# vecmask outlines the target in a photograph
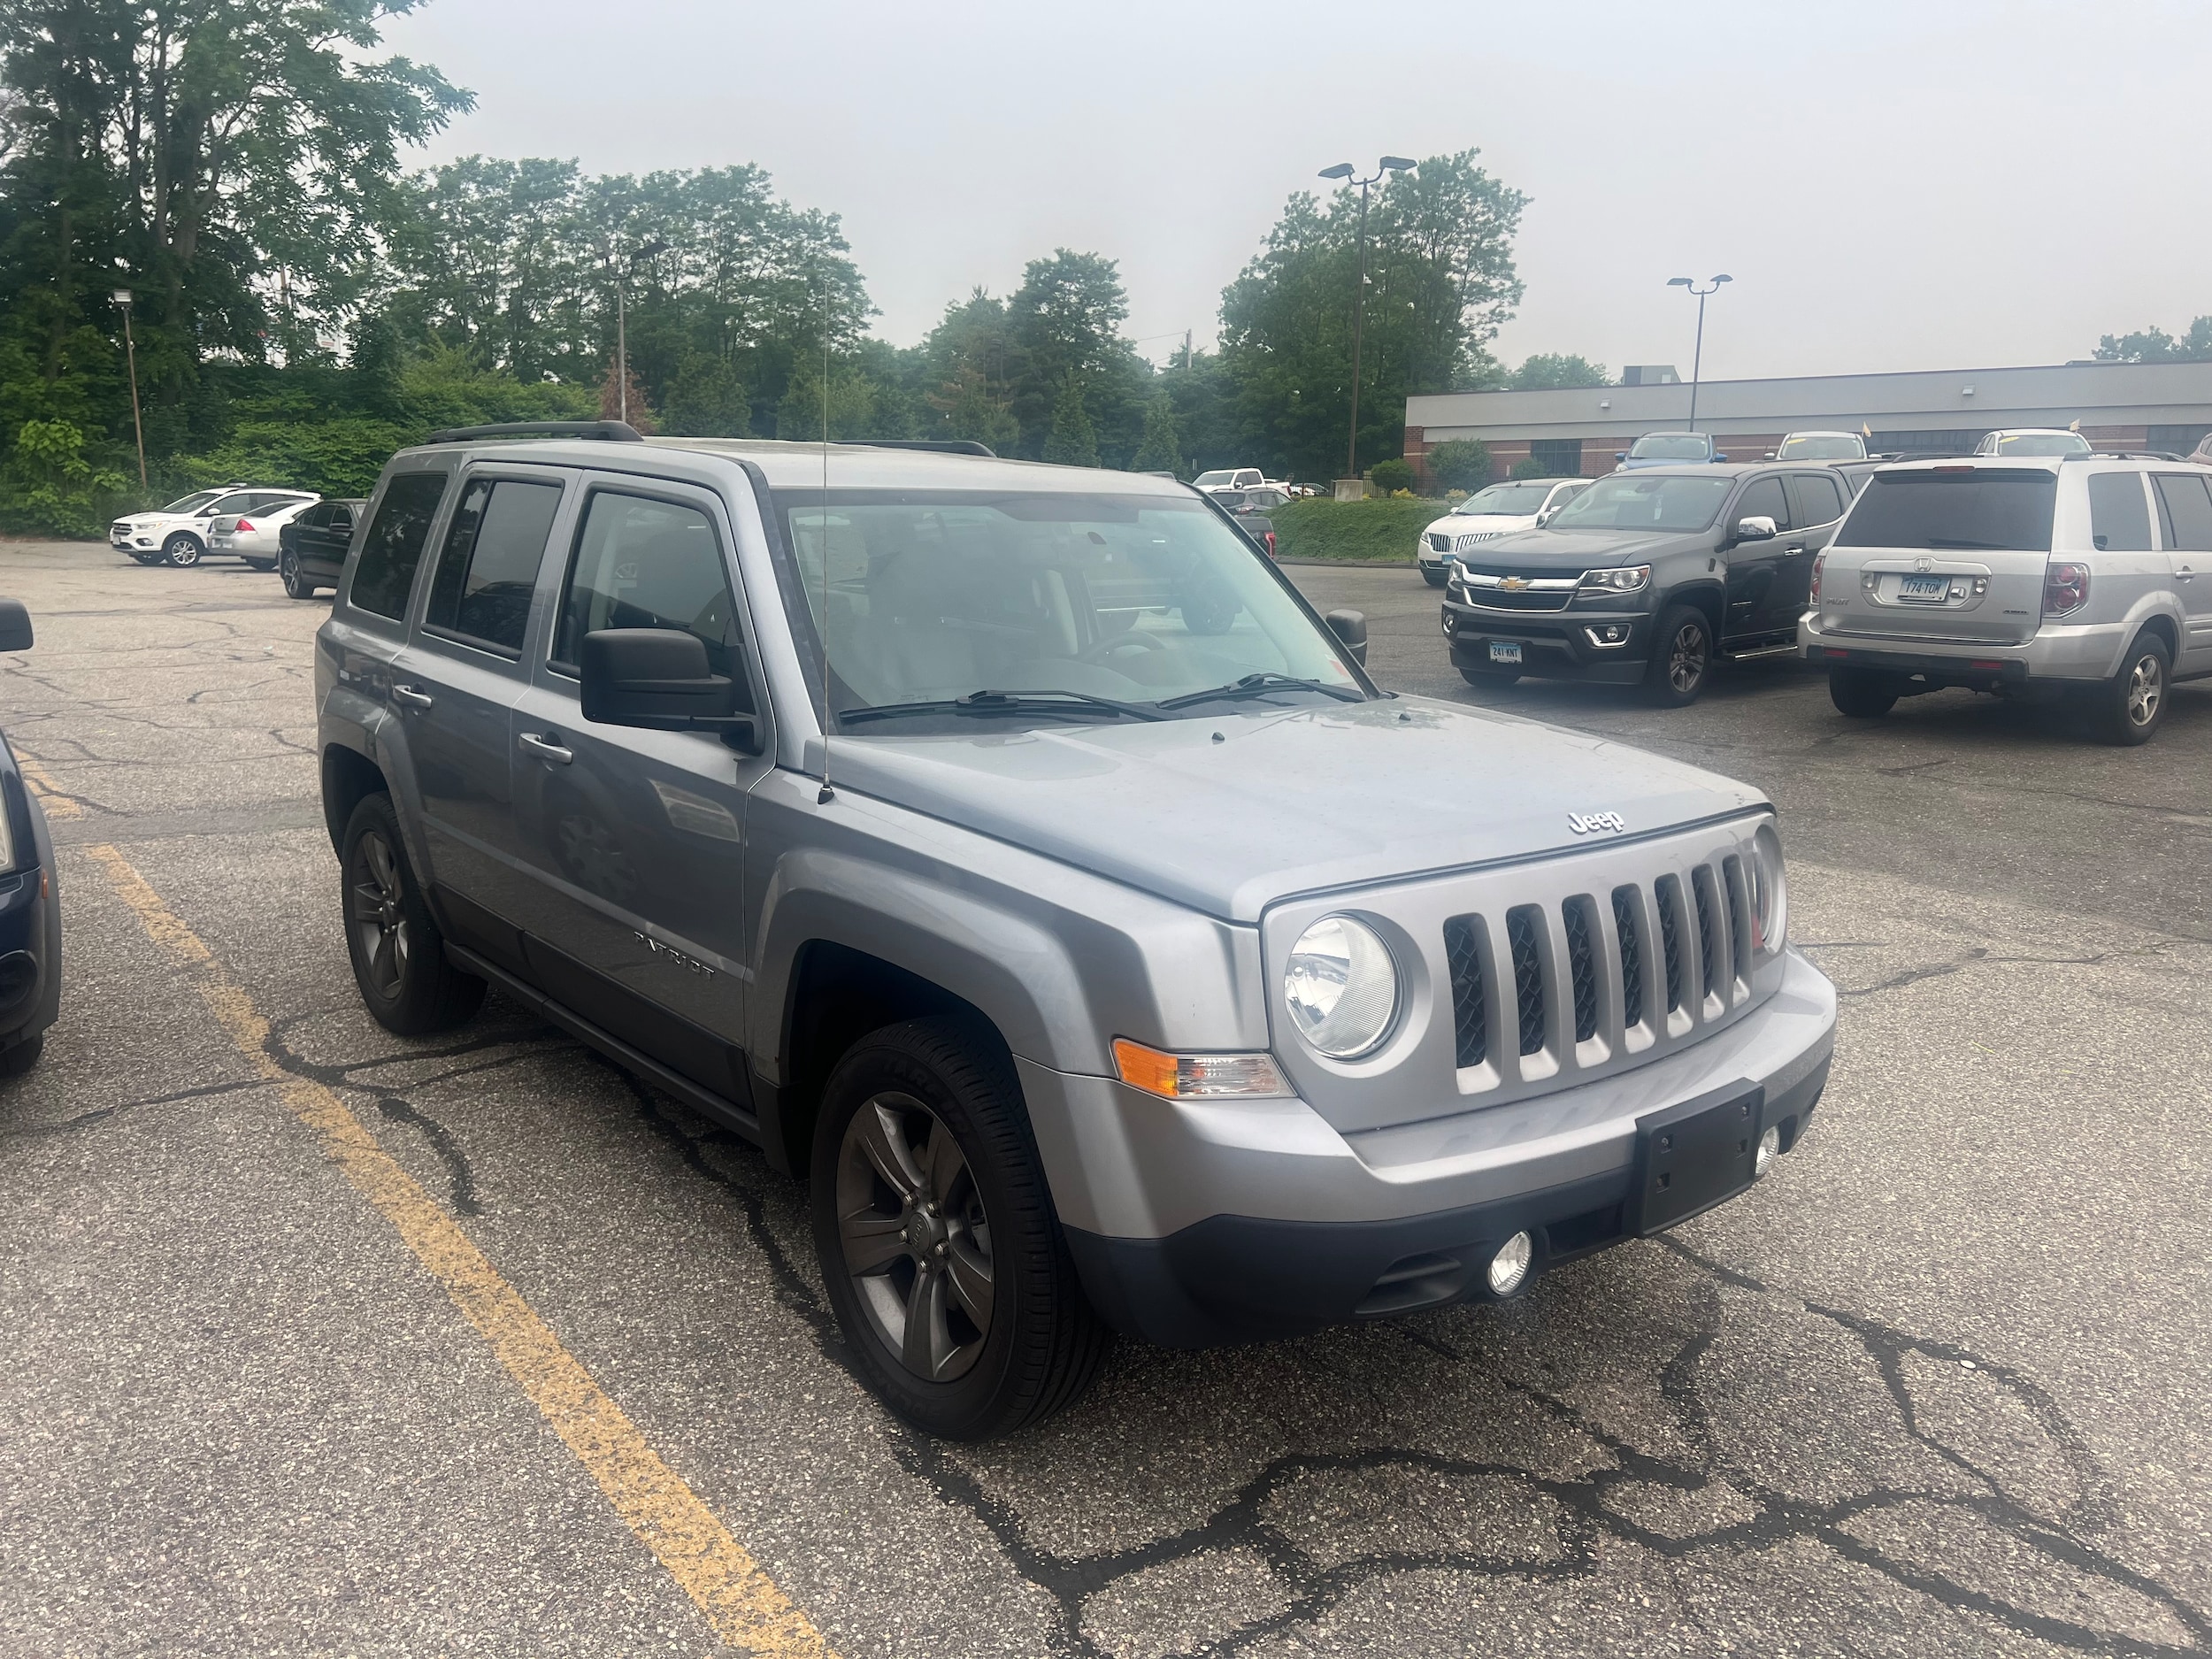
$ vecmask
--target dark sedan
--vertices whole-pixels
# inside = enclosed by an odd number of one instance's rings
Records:
[[[280,528],[278,568],[287,593],[296,600],[312,598],[321,588],[335,588],[347,554],[355,526],[365,501],[355,498],[332,498],[319,502],[299,512]]]
[[[44,1033],[58,1018],[61,975],[61,920],[54,853],[42,810],[26,785],[4,732],[0,733],[0,1078],[19,1075],[35,1064],[42,1049]],[[19,602],[0,599],[0,651],[30,648],[34,635],[29,616]]]

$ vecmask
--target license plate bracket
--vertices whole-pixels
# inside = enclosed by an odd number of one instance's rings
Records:
[[[1524,659],[1522,644],[1518,641],[1491,641],[1488,645],[1489,660],[1495,664],[1521,664]]]
[[[1639,1118],[1634,1188],[1631,1202],[1632,1231],[1647,1237],[1671,1228],[1741,1193],[1753,1183],[1757,1145],[1763,1127],[1764,1089],[1736,1087]]]

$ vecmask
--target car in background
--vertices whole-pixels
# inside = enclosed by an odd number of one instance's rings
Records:
[[[1766,452],[1765,460],[1790,462],[1839,462],[1864,460],[1870,457],[1862,434],[1840,431],[1803,431],[1786,434],[1775,451]]]
[[[27,787],[4,733],[0,733],[0,1078],[21,1075],[35,1064],[42,1050],[44,1033],[58,1018],[61,983],[61,916],[54,852],[42,806]],[[0,600],[0,650],[25,650],[34,643],[30,616],[19,601]]]
[[[1650,467],[1701,464],[1726,464],[1729,457],[1717,450],[1716,440],[1709,434],[1681,432],[1648,433],[1636,441],[1628,451],[1617,453],[1617,472],[1631,472]]]
[[[1452,662],[1470,686],[1497,688],[1526,675],[1641,687],[1663,707],[1687,704],[1704,688],[1716,659],[1795,655],[1799,621],[1809,601],[1815,562],[1849,505],[1844,487],[1830,466],[1767,463],[1724,466],[1692,465],[1601,478],[1554,513],[1545,527],[1500,539],[1455,562],[1440,618]]]
[[[357,520],[367,502],[358,498],[326,498],[305,507],[280,526],[277,566],[287,594],[296,599],[311,599],[321,588],[335,588]]]
[[[284,504],[254,511],[251,515],[218,517],[211,522],[207,551],[213,556],[236,556],[254,569],[265,572],[276,568],[280,552],[280,538],[281,528],[298,514],[321,499],[318,496],[305,496]]]
[[[2190,463],[2201,465],[2212,466],[2212,434],[2208,434],[2185,459]]]
[[[1580,477],[1509,480],[1493,484],[1469,496],[1424,530],[1417,548],[1417,561],[1424,577],[1432,588],[1445,585],[1451,560],[1501,536],[1541,526],[1547,518],[1593,481]]]
[[[1209,470],[1199,474],[1193,481],[1195,488],[1210,493],[1224,490],[1240,490],[1259,487],[1268,482],[1262,470],[1257,468],[1229,468]]]
[[[1232,516],[1240,527],[1258,544],[1271,560],[1278,556],[1276,532],[1268,513],[1292,499],[1286,489],[1272,485],[1263,485],[1245,489],[1210,491],[1215,502]]]
[[[314,491],[270,489],[233,485],[218,491],[200,491],[156,512],[120,518],[111,524],[110,544],[146,565],[165,562],[179,569],[196,565],[208,550],[211,523],[218,518],[247,515],[285,504],[314,501]]]
[[[2076,703],[2105,741],[2128,746],[2147,741],[2163,720],[2173,681],[2212,676],[2212,595],[2196,578],[2212,571],[2212,480],[2185,464],[2131,456],[1977,457],[1885,467],[1861,494],[1815,568],[1811,602],[1798,633],[1805,660],[1829,669],[1832,699],[1839,712],[1858,719],[1879,718],[1901,699],[1948,687]]]
[[[2095,453],[2092,445],[2078,432],[2070,429],[2003,429],[1985,434],[1972,453],[1978,457],[1993,457],[2010,459],[2084,457]]]

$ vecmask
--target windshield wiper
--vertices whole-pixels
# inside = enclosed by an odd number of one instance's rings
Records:
[[[1365,701],[1364,694],[1356,689],[1313,680],[1293,677],[1273,672],[1248,674],[1232,684],[1164,699],[1156,705],[1162,710],[1176,710],[1206,701],[1251,696],[1285,689],[1312,689],[1342,701]]]
[[[887,718],[938,714],[973,717],[1038,713],[1079,714],[1094,710],[1154,722],[1165,718],[1152,708],[1074,691],[1055,688],[1033,691],[1013,692],[987,688],[956,698],[859,707],[838,711],[841,726]]]

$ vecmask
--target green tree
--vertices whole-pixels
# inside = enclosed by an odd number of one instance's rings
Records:
[[[851,361],[832,361],[826,410],[823,375],[818,357],[810,354],[795,363],[777,411],[777,436],[796,442],[819,442],[826,435],[833,440],[886,435],[876,432],[877,396],[866,375]]]
[[[1532,456],[1516,463],[1509,471],[1509,477],[1517,480],[1540,479],[1551,476],[1551,469],[1541,460]]]
[[[1601,387],[1612,384],[1606,366],[1578,356],[1550,354],[1530,355],[1512,373],[1507,385],[1513,390],[1537,390]]]
[[[1006,304],[1006,321],[1010,361],[1009,402],[1020,425],[1019,453],[1032,459],[1043,456],[1063,424],[1062,403],[1071,376],[1079,382],[1079,395],[1094,401],[1118,380],[1113,372],[1129,354],[1118,332],[1129,312],[1116,262],[1092,252],[1077,253],[1064,248],[1026,265],[1022,283]],[[1085,423],[1095,457],[1096,422],[1105,409],[1086,407]]]
[[[938,414],[937,434],[953,439],[979,442],[1002,454],[1010,451],[1019,437],[1019,424],[1003,399],[995,395],[982,370],[972,365],[962,365],[954,379],[928,397],[928,403]]]
[[[120,472],[96,469],[83,457],[84,434],[70,422],[31,420],[19,427],[4,472],[0,478],[0,520],[12,528],[73,537],[98,535],[105,515],[98,511],[96,497],[121,492],[126,481]]]
[[[1390,458],[1377,463],[1370,471],[1370,476],[1376,489],[1384,495],[1389,495],[1399,490],[1410,490],[1416,479],[1412,465],[1402,458]]]
[[[701,437],[739,438],[749,434],[750,405],[746,388],[730,363],[699,356],[689,360],[675,377],[666,394],[664,429],[673,434]]]
[[[1487,485],[1492,480],[1495,465],[1487,446],[1477,439],[1458,439],[1441,442],[1426,451],[1426,465],[1430,477],[1442,488],[1472,492]]]
[[[2212,316],[2199,316],[2178,340],[2155,326],[2121,336],[2103,335],[2093,353],[2095,359],[2117,362],[2212,361]]]
[[[1172,399],[1166,392],[1160,392],[1148,403],[1141,442],[1129,465],[1132,471],[1166,472],[1181,476],[1187,471],[1181,453]]]
[[[1053,407],[1050,432],[1043,447],[1043,460],[1058,465],[1088,467],[1099,464],[1096,436],[1085,405],[1081,378],[1072,373],[1064,378]]]

